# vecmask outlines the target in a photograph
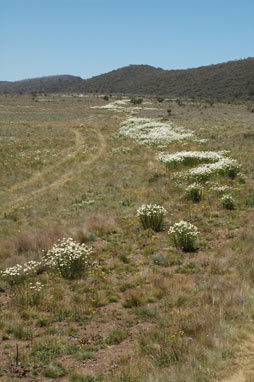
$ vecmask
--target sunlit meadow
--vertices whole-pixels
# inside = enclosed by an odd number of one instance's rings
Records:
[[[175,381],[198,382],[222,381],[224,376],[233,373],[240,359],[237,346],[252,336],[254,273],[252,263],[254,238],[253,231],[254,186],[253,167],[254,114],[253,105],[204,101],[145,98],[137,104],[127,96],[35,95],[0,95],[0,273],[0,381],[38,381],[57,380],[65,382],[170,382]]]

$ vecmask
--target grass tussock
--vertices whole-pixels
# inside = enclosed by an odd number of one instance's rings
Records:
[[[80,242],[84,242],[96,240],[98,238],[102,239],[106,236],[117,232],[118,227],[116,221],[114,217],[109,215],[108,216],[98,213],[91,215],[87,217],[85,221],[74,233],[77,237]]]

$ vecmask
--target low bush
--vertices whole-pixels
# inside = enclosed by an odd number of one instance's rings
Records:
[[[229,210],[234,210],[235,208],[235,203],[233,197],[231,195],[227,194],[228,195],[224,195],[221,199],[223,208]]]
[[[201,186],[199,183],[195,182],[187,187],[186,191],[187,195],[187,199],[195,202],[199,202],[200,201],[202,197],[202,193]]]
[[[166,209],[162,206],[154,204],[150,204],[148,205],[142,205],[137,211],[137,215],[140,219],[142,225],[144,229],[152,228],[155,231],[160,231],[162,227],[163,219],[163,218],[167,213]]]
[[[254,193],[250,193],[252,194],[247,195],[246,200],[245,202],[246,206],[250,207],[254,207]]]
[[[114,345],[119,344],[128,337],[128,332],[118,329],[115,330],[111,332],[106,340],[106,343],[109,345]]]
[[[195,250],[195,243],[198,233],[199,233],[197,227],[185,221],[180,221],[179,223],[175,223],[174,225],[170,227],[168,233],[172,239],[176,247],[180,248],[184,251],[187,252],[191,252]]]
[[[69,279],[73,279],[81,277],[88,269],[90,264],[89,257],[92,253],[92,249],[87,247],[85,244],[80,244],[76,242],[71,238],[66,239],[64,238],[56,243],[50,251],[48,251],[45,259],[45,263],[49,268],[51,270],[64,278]]]

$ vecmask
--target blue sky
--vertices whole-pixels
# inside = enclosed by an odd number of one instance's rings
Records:
[[[0,0],[0,80],[16,80],[54,74],[72,74],[87,78],[131,64],[146,64],[167,69],[182,69],[206,65],[254,56],[254,0],[90,0]]]

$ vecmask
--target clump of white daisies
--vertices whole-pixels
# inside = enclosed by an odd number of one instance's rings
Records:
[[[221,186],[220,186],[216,184],[212,184],[210,188],[215,192],[220,195],[221,193],[221,195],[228,191],[229,187],[227,185]]]
[[[202,163],[212,163],[217,162],[225,157],[223,157],[224,152],[201,151],[182,151],[172,154],[164,153],[160,153],[157,157],[158,160],[166,165],[168,168],[177,167],[181,165],[194,165]]]
[[[181,142],[187,140],[193,139],[193,133],[190,131],[188,131],[182,127],[178,127],[169,122],[160,121],[147,118],[142,118],[134,117],[128,119],[120,124],[119,137],[126,137],[134,139],[138,144],[143,145],[166,145],[173,142]]]
[[[140,219],[140,221],[144,229],[152,228],[155,231],[160,231],[162,227],[163,221],[163,217],[167,215],[167,213],[166,209],[162,206],[155,204],[149,204],[145,205],[142,205],[137,211],[137,215]]]
[[[31,260],[31,261],[28,262],[22,265],[18,264],[12,267],[6,268],[4,271],[0,272],[0,275],[2,279],[6,281],[12,286],[19,284],[26,280],[29,277],[31,277],[35,275],[38,271],[42,264],[41,262]]]
[[[160,153],[157,157],[158,160],[169,168],[175,167],[179,167],[180,165],[187,166],[199,165],[184,172],[176,175],[185,178],[188,180],[193,180],[199,182],[203,182],[208,180],[214,175],[220,175],[227,176],[232,179],[236,177],[240,170],[240,168],[236,160],[225,156],[225,152],[197,151],[182,151],[174,154]]]
[[[224,194],[226,195],[223,195],[221,199],[222,207],[225,209],[230,210],[234,210],[235,208],[235,202],[232,196],[233,195],[228,194]]]
[[[90,262],[89,258],[92,252],[92,248],[88,248],[85,244],[80,244],[76,242],[71,238],[64,238],[56,243],[50,251],[48,251],[44,260],[46,266],[57,274],[67,279],[72,279],[80,277],[88,270]]]
[[[196,180],[202,182],[202,181],[206,181],[212,177],[214,175],[219,175],[226,176],[232,179],[234,179],[237,175],[239,171],[239,166],[236,160],[229,158],[224,158],[215,163],[209,164],[205,164],[189,170],[185,174],[187,178],[195,179]]]
[[[0,277],[11,286],[17,285],[23,282],[32,280],[34,276],[38,275],[42,270],[46,270],[66,279],[75,279],[84,276],[92,265],[91,259],[92,249],[83,244],[76,243],[72,238],[64,238],[58,241],[47,253],[42,259],[41,261],[30,261],[22,265],[18,264],[12,267],[6,269],[0,273]],[[39,284],[32,284],[36,286],[29,289],[40,291]]]
[[[186,191],[187,199],[195,202],[199,202],[201,200],[202,196],[202,187],[198,182],[194,182],[187,187]]]
[[[195,245],[196,239],[199,233],[197,227],[190,223],[183,220],[179,222],[172,225],[169,229],[168,233],[176,247],[180,248],[181,249],[186,252],[191,252],[195,250],[196,249]]]
[[[90,108],[95,109],[104,109],[118,112],[125,111],[126,109],[126,104],[130,101],[127,99],[123,99],[121,100],[117,100],[102,106],[93,106]]]
[[[168,233],[173,242],[176,247],[181,249],[186,252],[190,252],[196,249],[195,245],[196,239],[199,233],[197,227],[188,222],[184,221],[179,222],[174,224],[169,229]],[[143,205],[137,210],[137,214],[144,229],[152,228],[155,231],[161,231],[163,224],[163,217],[167,215],[167,210],[163,206],[155,204],[146,204],[148,205]]]

